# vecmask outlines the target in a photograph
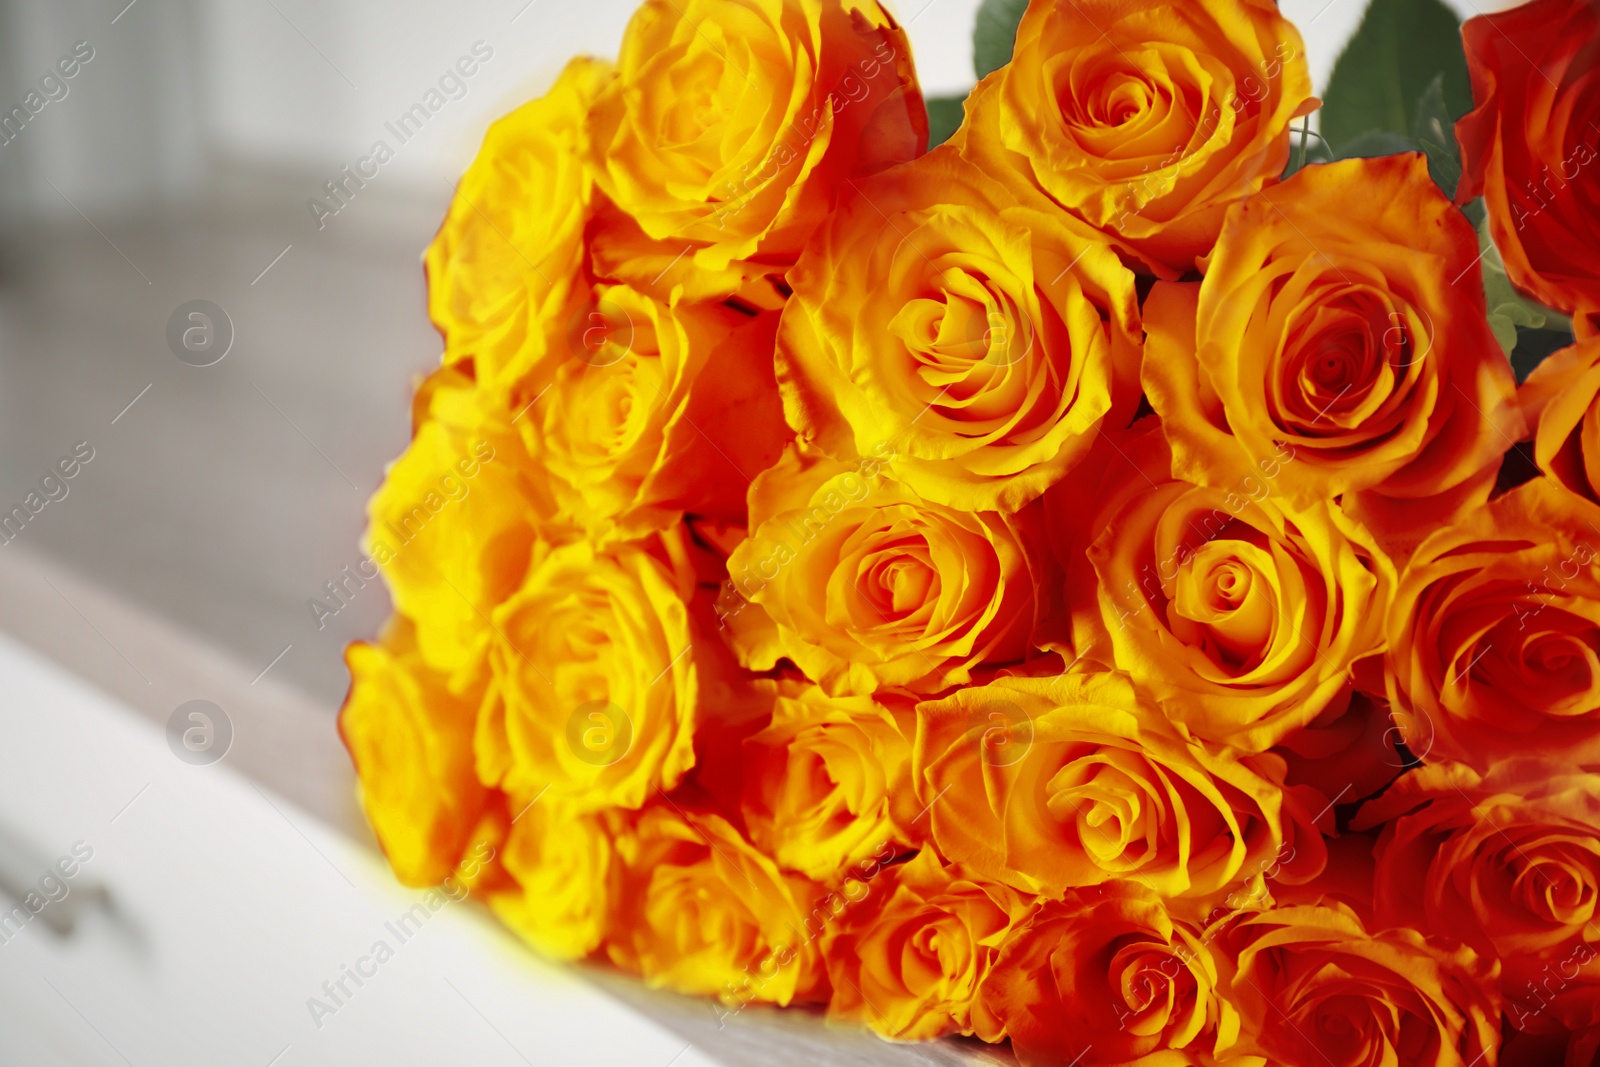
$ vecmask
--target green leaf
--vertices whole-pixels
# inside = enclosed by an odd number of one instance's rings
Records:
[[[974,34],[974,68],[979,79],[1009,62],[1013,51],[1017,27],[1027,6],[1027,0],[982,0],[977,13]]]
[[[949,139],[959,127],[964,117],[963,107],[965,95],[956,96],[930,97],[924,98],[929,122],[929,149],[933,148]]]
[[[1347,159],[1360,157],[1367,158],[1422,151],[1421,147],[1408,137],[1388,131],[1374,129],[1360,134],[1342,145],[1338,153],[1338,158]]]
[[[1519,366],[1518,359],[1527,364],[1528,352],[1523,352],[1519,358],[1513,358],[1519,346],[1519,336],[1528,331],[1564,333],[1571,336],[1571,321],[1559,313],[1527,299],[1519,294],[1511,284],[1498,251],[1493,244],[1486,219],[1478,228],[1483,283],[1489,324],[1501,347],[1518,371],[1519,377],[1524,377],[1533,365]],[[1532,357],[1535,364],[1548,351]]]
[[[1472,99],[1458,19],[1440,0],[1371,0],[1359,29],[1334,66],[1320,118],[1322,132],[1334,146],[1342,146],[1369,129],[1416,136],[1411,124],[1422,98],[1435,78],[1441,76],[1446,116],[1452,119],[1471,109]]]
[[[1517,330],[1518,336],[1516,346],[1511,356],[1511,363],[1518,382],[1523,382],[1537,365],[1554,352],[1573,344],[1574,338],[1570,329],[1530,328],[1523,327]]]
[[[1445,101],[1443,87],[1445,76],[1441,73],[1435,77],[1419,100],[1411,125],[1412,135],[1427,157],[1430,175],[1445,195],[1453,199],[1462,171],[1458,145],[1454,135],[1454,124]]]
[[[1331,162],[1334,157],[1326,142],[1318,132],[1309,129],[1309,118],[1302,119],[1302,125],[1297,127],[1291,126],[1291,149],[1289,162],[1279,180],[1286,180],[1307,165]]]

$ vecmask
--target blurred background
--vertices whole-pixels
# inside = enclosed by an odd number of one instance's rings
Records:
[[[81,478],[7,549],[36,552],[261,669],[287,647],[271,674],[298,687],[332,714],[347,682],[339,652],[349,639],[374,633],[388,609],[381,588],[366,589],[319,630],[306,602],[356,556],[365,500],[407,440],[409,387],[438,356],[439,340],[426,321],[421,256],[488,121],[544,90],[571,54],[614,55],[631,0],[377,3],[372,0],[95,0],[3,0],[0,4],[0,115],[19,105],[63,57],[88,56],[35,115],[0,146],[0,499],[9,508],[75,443],[88,439],[96,454]],[[948,91],[969,85],[973,0],[932,0],[911,24],[930,87]],[[169,315],[195,298],[220,306],[234,327],[233,345],[221,363],[198,369],[174,359],[165,334]],[[448,74],[442,105],[416,133],[398,121]],[[395,155],[359,187],[343,176],[381,140]],[[127,663],[103,683],[145,685]],[[457,79],[451,69],[465,56],[477,72]],[[307,204],[315,198],[338,211],[319,217]],[[344,182],[343,203],[328,194],[327,182]]]
[[[406,897],[387,882],[355,807],[334,718],[348,680],[341,660],[347,642],[375,634],[390,608],[376,582],[319,621],[308,604],[358,560],[365,502],[409,437],[409,392],[440,344],[426,319],[421,255],[489,121],[543,90],[571,54],[614,55],[633,0],[0,0],[0,517],[29,500],[26,520],[0,533],[0,907],[78,840],[98,836],[82,913],[122,933],[74,949],[59,930],[32,929],[0,944],[0,1064],[353,1062],[349,1050],[310,1026],[302,1001],[369,940],[362,924]],[[612,1062],[595,1052],[547,1060],[549,1035],[503,1040],[475,997],[508,997],[507,1012],[527,1026],[556,1024],[517,1007],[513,991],[532,965],[484,926],[478,948],[440,950],[500,954],[498,976],[469,1001],[437,985],[368,1003],[367,1035],[386,1033],[393,1062],[423,1062],[417,1018],[473,1028],[483,1062]],[[900,0],[924,88],[931,96],[965,91],[977,0]],[[198,698],[222,710],[230,736],[223,764],[202,771],[173,759],[161,732],[180,706]],[[683,1044],[678,1063],[742,1061],[693,1021],[626,1045],[626,1022],[609,1023],[607,1053],[649,1066]],[[1304,34],[1319,88],[1366,0],[1283,0]],[[184,360],[170,339],[205,316],[204,357]],[[394,156],[354,183],[345,176],[382,141]],[[850,1059],[835,1047],[822,1062],[933,1062],[892,1058],[883,1045]],[[205,1005],[218,1022],[178,1037],[186,1010]],[[635,1001],[626,1012],[689,1017],[692,1009]],[[422,127],[397,130],[400,117],[423,102]],[[220,904],[270,898],[276,903],[240,911]],[[52,473],[74,455],[80,463],[71,480]],[[454,77],[457,61],[470,56],[471,77]]]

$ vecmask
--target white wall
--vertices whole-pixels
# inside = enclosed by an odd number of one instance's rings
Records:
[[[204,45],[195,35],[186,0],[144,0],[113,25],[116,9],[83,0],[0,0],[0,112],[10,112],[79,40],[93,48],[93,58],[67,83],[67,96],[46,104],[13,142],[0,146],[0,207],[31,207],[54,213],[71,212],[60,194],[81,207],[143,199],[158,190],[182,192],[200,179],[203,135],[198,104],[207,91],[197,76],[195,57]]]

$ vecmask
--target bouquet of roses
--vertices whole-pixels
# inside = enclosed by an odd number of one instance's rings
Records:
[[[604,959],[654,985],[717,998],[725,1015],[754,1003],[810,1005],[894,1039],[1008,1039],[1022,1064],[1590,1064],[1600,1038],[1600,324],[1600,12],[1590,0],[1544,0],[1461,24],[1434,0],[1377,0],[1335,70],[1324,104],[1313,96],[1300,32],[1267,0],[987,0],[978,18],[978,85],[964,101],[922,99],[903,26],[876,0],[644,0],[613,63],[575,58],[548,92],[493,125],[425,259],[444,360],[416,390],[413,439],[372,502],[367,551],[385,572],[397,613],[380,641],[349,649],[352,688],[340,720],[372,826],[402,882],[462,881],[523,938],[555,957]]]

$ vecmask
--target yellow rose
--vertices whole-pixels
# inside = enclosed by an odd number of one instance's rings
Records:
[[[784,874],[719,815],[684,810],[665,798],[641,813],[636,833],[626,840],[624,884],[615,936],[607,945],[612,960],[620,967],[643,975],[650,985],[697,995],[715,995],[734,1010],[752,1002],[786,1004],[826,997],[826,982],[816,941],[821,928],[813,909],[819,891],[809,881]]]
[[[636,227],[609,225],[597,233],[597,258],[624,281],[645,282],[682,262],[669,284],[686,284],[696,300],[726,295],[765,275],[781,275],[846,181],[920,154],[926,142],[926,116],[911,68],[908,40],[890,15],[871,0],[648,0],[634,14],[624,35],[616,80],[601,93],[589,118],[589,160],[600,190]],[[662,246],[653,258],[639,256],[638,246],[645,238]],[[621,255],[608,250],[612,240],[623,242]]]
[[[486,792],[474,774],[472,740],[482,685],[463,694],[452,693],[441,676],[428,668],[418,654],[411,625],[403,618],[395,619],[381,644],[352,643],[345,652],[352,683],[339,717],[339,731],[360,777],[361,797],[366,815],[399,881],[412,886],[437,885],[458,863],[485,803]]]
[[[1169,477],[1170,454],[1158,426],[1132,436],[1107,462],[1096,498],[1100,510],[1088,524],[1085,574],[1078,608],[1075,645],[1082,654],[1125,672],[1160,704],[1167,717],[1199,737],[1249,751],[1264,751],[1332,708],[1341,713],[1351,697],[1353,665],[1383,651],[1383,617],[1395,584],[1395,569],[1364,529],[1327,503],[1287,506],[1272,488],[1293,477],[1293,459],[1286,456],[1274,471],[1234,490],[1198,487]]]
[[[971,1034],[974,1000],[1009,930],[1030,905],[1025,896],[1006,886],[971,880],[958,868],[945,865],[932,849],[924,849],[908,862],[890,868],[869,885],[870,894],[841,913],[824,935],[823,951],[832,983],[829,1020],[863,1024],[885,1037],[901,1041],[930,1040],[948,1033]]]
[[[979,1036],[992,1043],[1008,1037],[1021,1067],[1055,1067],[1066,1064],[1098,1065],[1203,1063],[1216,1045],[1230,1043],[1238,1032],[1237,1014],[1219,991],[1219,969],[1205,940],[1183,923],[1172,920],[1158,895],[1136,882],[1115,882],[1097,889],[1069,891],[1061,901],[1046,902],[1007,936],[983,985],[973,1014]]]
[[[891,710],[869,696],[829,697],[816,686],[789,683],[775,700],[770,724],[744,741],[742,757],[745,784],[742,812],[752,842],[786,868],[823,883],[837,882],[851,865],[875,853],[887,843],[904,840],[890,813],[896,797],[909,799],[910,743]],[[899,700],[909,714],[910,702]]]
[[[687,599],[693,588],[693,575],[664,552],[667,562],[636,544],[599,550],[582,541],[560,547],[537,546],[525,584],[493,613],[489,657],[493,670],[493,693],[480,728],[477,746],[479,775],[509,793],[514,808],[536,796],[546,796],[583,812],[615,806],[638,809],[658,790],[673,788],[694,763],[693,739],[700,682]]]
[[[583,125],[590,103],[613,75],[609,64],[579,57],[570,62],[549,92],[492,124],[476,159],[460,181],[444,223],[426,254],[430,317],[444,336],[447,364],[470,364],[480,381],[491,382],[515,371],[543,353],[546,341],[541,323],[562,313],[583,260],[583,231],[590,212],[592,181],[581,155]]]
[[[1292,474],[1276,483],[1290,500],[1321,503],[1336,497],[1381,537],[1411,547],[1428,525],[1487,495],[1504,454],[1525,432],[1511,369],[1488,327],[1472,226],[1433,183],[1421,154],[1314,165],[1232,209],[1199,284],[1158,283],[1146,301],[1147,357],[1143,365],[1144,387],[1173,447],[1175,477],[1231,490],[1287,450],[1293,457]]]
[[[788,440],[772,367],[776,315],[746,316],[720,304],[663,303],[628,286],[600,284],[573,318],[566,340],[517,384],[517,396],[528,395],[519,424],[529,451],[547,475],[563,521],[598,541],[641,535],[671,524],[687,509],[702,517],[743,522],[745,493],[753,476],[774,462]]]
[[[1228,205],[1276,181],[1289,160],[1289,122],[1316,108],[1301,36],[1270,0],[1190,0],[1179,5],[1121,0],[1033,0],[1018,26],[1012,60],[984,79],[966,102],[967,119],[956,140],[962,152],[992,173],[1016,172],[1162,277],[1176,277],[1192,269],[1215,241]]]
[[[1468,948],[1402,928],[1369,932],[1351,909],[1341,906],[1296,906],[1272,909],[1245,917],[1222,936],[1237,961],[1224,992],[1242,1017],[1242,1034],[1234,1055],[1261,1055],[1273,1064],[1393,1064],[1420,1067],[1494,1067],[1501,1013],[1498,962],[1480,958]]]
[[[728,573],[738,598],[724,612],[745,666],[764,671],[786,656],[831,694],[870,693],[881,687],[899,686],[930,693],[968,680],[974,666],[1021,661],[1027,654],[1035,582],[1023,544],[1030,517],[968,512],[929,503],[867,462],[853,466],[790,449],[778,464],[757,478],[750,490],[750,535],[728,559]]]
[[[513,889],[490,893],[489,904],[498,917],[539,950],[558,959],[578,959],[592,953],[610,933],[621,884],[621,869],[613,839],[628,832],[625,815],[618,811],[585,814],[547,796],[514,810],[500,858],[504,869],[517,883]]]
[[[506,421],[485,413],[470,381],[451,368],[441,368],[421,388],[415,405],[420,417],[412,443],[391,467],[368,509],[370,523],[364,542],[372,565],[384,574],[397,611],[415,621],[418,648],[431,667],[450,674],[475,671],[489,636],[488,614],[521,584],[540,518],[554,511],[540,471],[529,459]]]
[[[1321,870],[1324,847],[1309,813],[1325,807],[1313,789],[1283,787],[1284,763],[1275,755],[1238,756],[1177,737],[1121,674],[1067,674],[1054,680],[1006,677],[919,705],[914,770],[919,795],[928,806],[933,841],[943,855],[977,873],[1029,892],[1049,895],[1119,879],[1135,879],[1168,898],[1208,898],[1286,858],[1280,877],[1289,882],[1308,880]]]
[[[1102,425],[1124,426],[1138,402],[1138,312],[1133,277],[1110,248],[1043,200],[1028,200],[944,148],[865,182],[818,233],[789,276],[793,291],[779,326],[778,374],[790,425],[836,459],[893,456],[897,476],[926,500],[971,511],[1017,510],[1066,474],[1083,457]]]

